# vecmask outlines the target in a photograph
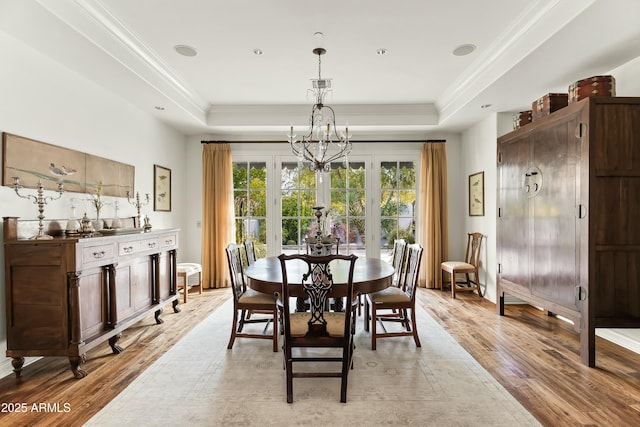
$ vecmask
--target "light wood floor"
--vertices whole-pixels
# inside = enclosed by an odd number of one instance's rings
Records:
[[[580,363],[578,334],[573,331],[573,326],[528,305],[510,305],[505,308],[505,317],[497,316],[494,304],[472,293],[457,294],[455,300],[451,299],[450,292],[420,289],[418,294],[419,304],[542,424],[546,426],[640,426],[640,355],[597,337],[596,350],[596,368],[588,368]]]
[[[545,426],[637,426],[640,419],[640,356],[599,338],[597,344],[597,368],[587,368],[579,363],[578,337],[569,325],[528,306],[508,306],[505,317],[498,317],[493,304],[472,294],[463,294],[453,301],[448,292],[419,289],[418,304],[422,306],[529,411]],[[163,325],[155,326],[153,315],[128,329],[119,343],[127,349],[119,355],[112,355],[107,343],[89,352],[87,362],[82,365],[90,374],[80,381],[73,378],[66,358],[45,358],[25,367],[21,379],[16,379],[13,375],[0,379],[0,403],[27,403],[29,410],[25,413],[0,413],[0,425],[78,426],[85,422],[137,377],[141,372],[202,319],[230,297],[229,289],[206,291],[201,295],[194,294],[187,304],[181,304],[182,312],[174,315],[171,309],[165,311]],[[59,412],[38,412],[32,410],[32,404],[47,403],[50,411],[59,403]],[[423,343],[430,338],[421,334]],[[70,409],[67,413],[64,404],[68,404]]]

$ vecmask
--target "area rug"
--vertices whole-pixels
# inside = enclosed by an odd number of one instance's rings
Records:
[[[441,327],[422,308],[418,308],[418,329],[422,347],[417,349],[411,337],[378,339],[376,351],[372,351],[370,334],[364,331],[361,316],[357,326],[354,368],[349,374],[348,403],[339,403],[340,380],[336,378],[294,378],[294,403],[286,404],[285,379],[281,351],[274,354],[270,340],[237,339],[232,350],[227,350],[232,312],[232,301],[228,301],[204,320],[146,370],[120,394],[84,425],[89,426],[224,426],[228,425],[295,426],[349,425],[354,426],[402,425],[439,426],[534,426],[541,425]]]

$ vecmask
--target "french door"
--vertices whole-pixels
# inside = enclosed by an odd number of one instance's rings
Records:
[[[361,256],[389,259],[394,240],[402,238],[410,243],[415,241],[416,232],[417,168],[416,156],[399,156],[393,161],[390,156],[353,156],[347,165],[341,162],[333,163],[330,172],[316,174],[299,165],[293,156],[264,155],[233,155],[236,240],[239,242],[247,238],[252,238],[259,256],[275,256],[281,253],[301,253],[305,251],[305,237],[315,236],[317,223],[313,207],[322,206],[329,216],[320,225],[325,235],[329,233],[338,238],[340,253],[352,253]]]

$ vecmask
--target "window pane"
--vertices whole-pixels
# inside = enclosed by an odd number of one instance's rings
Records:
[[[311,226],[315,221],[313,207],[316,203],[316,174],[305,168],[300,169],[297,163],[286,163],[282,163],[281,187],[282,191],[281,210],[283,218],[281,231],[283,248],[284,253],[298,253],[306,250],[304,239],[311,231]]]
[[[266,163],[262,162],[249,163],[245,162],[233,162],[234,209],[236,233],[236,243],[240,243],[249,238],[253,238],[255,246],[261,246],[263,251],[266,253],[266,248],[264,245],[266,242]]]
[[[281,212],[283,217],[293,217],[298,215],[298,191],[282,191],[281,208]]]
[[[281,182],[281,189],[297,188],[299,179],[298,168],[297,163],[282,163]]]
[[[365,190],[352,190],[348,192],[349,196],[349,215],[354,216],[365,216],[366,200],[366,194]]]
[[[397,162],[382,162],[381,165],[380,172],[381,188],[385,189],[390,188],[397,188]]]
[[[413,162],[400,162],[399,177],[398,176],[399,182],[399,188],[416,188],[415,179],[415,171]]]
[[[315,172],[311,172],[308,168],[303,168],[300,172],[300,183],[299,188],[316,189],[316,176]]]
[[[331,208],[335,210],[338,215],[346,215],[346,192],[343,190],[331,190]]]
[[[298,244],[298,219],[282,219],[282,246],[294,245]]]
[[[342,189],[346,188],[347,179],[346,172],[345,168],[343,163],[332,163],[331,166],[330,176],[331,180],[331,188],[338,189]]]
[[[234,188],[247,188],[248,178],[248,174],[247,170],[246,163],[242,163],[234,162],[233,164],[233,168]]]
[[[251,163],[250,166],[249,174],[250,188],[266,188],[266,163]]]
[[[253,216],[266,217],[266,189],[263,190],[253,190],[249,192],[249,198],[250,202],[249,205],[248,216]]]
[[[364,188],[365,186],[366,172],[365,163],[361,162],[350,162],[349,165],[349,179],[351,188]]]
[[[381,162],[381,185],[383,189],[381,193],[381,250],[380,257],[390,262],[393,245],[396,239],[404,239],[409,243],[415,243],[415,222],[416,214],[415,209],[417,193],[415,175],[415,162]]]
[[[399,192],[400,196],[400,201],[398,215],[403,216],[414,217],[415,195],[415,191],[404,190]]]
[[[365,256],[365,222],[366,190],[365,192],[366,171],[364,162],[349,162],[347,169],[344,163],[335,161],[332,165],[331,178],[331,202],[332,214],[336,216],[330,233],[340,241],[340,253],[357,253]]]
[[[240,216],[244,216],[245,214],[247,203],[247,192],[243,190],[234,190],[234,216],[238,217]]]
[[[311,216],[314,212],[312,208],[315,206],[316,194],[315,190],[304,190],[300,192],[300,216]]]
[[[398,192],[393,190],[386,190],[381,193],[381,217],[396,216],[398,213]]]

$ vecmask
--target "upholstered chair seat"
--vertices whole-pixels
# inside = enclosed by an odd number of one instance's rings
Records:
[[[242,303],[263,304],[274,304],[274,296],[262,293],[249,288],[247,288],[245,292],[244,292],[238,297],[238,301]]]
[[[324,318],[327,323],[326,326],[326,330],[329,336],[335,337],[339,337],[343,336],[344,332],[345,316],[344,312],[324,312]],[[292,313],[290,317],[291,325],[291,336],[298,337],[302,337],[306,335],[309,329],[308,320],[309,322],[309,313]]]
[[[390,287],[378,292],[373,293],[369,294],[369,298],[374,304],[381,303],[409,303],[411,300],[410,296],[400,288]]]

